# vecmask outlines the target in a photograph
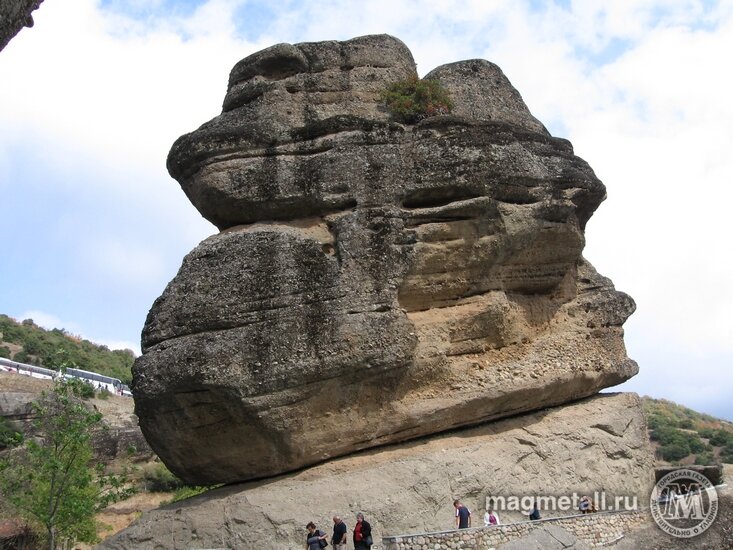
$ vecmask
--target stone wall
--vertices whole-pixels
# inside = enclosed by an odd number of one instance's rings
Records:
[[[383,537],[382,542],[384,550],[437,550],[460,549],[467,550],[492,548],[524,537],[534,530],[549,525],[554,525],[562,528],[592,547],[602,546],[618,539],[624,535],[650,521],[647,510],[638,511],[606,512],[583,515],[577,515],[507,524],[496,527],[487,527],[390,537]]]

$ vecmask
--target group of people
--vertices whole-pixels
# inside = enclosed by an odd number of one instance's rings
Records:
[[[458,499],[454,501],[455,515],[455,525],[456,529],[463,529],[471,527],[471,511]],[[484,515],[484,527],[501,525],[498,515],[492,508],[487,508],[487,509]],[[541,517],[539,510],[538,504],[535,500],[531,513],[529,515],[529,520],[539,520]]]
[[[471,528],[471,514],[470,509],[461,503],[461,501],[457,499],[453,503],[455,510],[455,525],[456,529]],[[491,508],[488,507],[484,515],[484,526],[487,527],[500,525],[499,515]]]
[[[371,525],[364,518],[363,513],[357,513],[356,518],[356,523],[353,530],[352,538],[355,550],[369,550],[373,544]],[[309,522],[306,527],[308,532],[306,538],[306,550],[320,550],[328,546],[328,535],[317,527],[314,522]],[[333,535],[329,538],[334,550],[346,550],[348,535],[348,529],[346,524],[340,516],[333,516]],[[471,528],[471,511],[458,499],[454,501],[456,529]],[[488,508],[484,515],[484,527],[501,525],[498,515],[492,508]],[[540,519],[539,509],[536,500],[528,519],[535,520]]]
[[[355,550],[369,550],[373,543],[371,530],[371,526],[364,518],[362,513],[356,514],[356,523],[353,530],[352,538]],[[308,532],[306,539],[306,550],[319,550],[328,546],[328,535],[321,530],[319,530],[313,522],[309,522],[306,527]],[[333,524],[334,522],[333,532],[330,541],[333,546],[334,550],[346,550],[348,529],[346,524],[340,516],[333,516]]]

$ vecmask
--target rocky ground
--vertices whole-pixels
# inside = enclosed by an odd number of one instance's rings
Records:
[[[100,550],[220,548],[300,549],[304,525],[310,520],[327,529],[334,514],[343,515],[352,526],[355,513],[362,510],[373,525],[376,540],[383,535],[451,529],[453,522],[453,499],[460,496],[474,511],[483,509],[487,495],[567,494],[603,489],[608,493],[649,495],[653,460],[647,444],[640,444],[639,430],[646,429],[635,394],[600,395],[565,406],[401,444],[366,451],[270,479],[227,486],[184,501],[167,505],[146,514],[121,533],[106,540]],[[509,513],[502,516],[504,522],[523,518]]]

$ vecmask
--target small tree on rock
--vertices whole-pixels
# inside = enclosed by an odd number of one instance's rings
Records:
[[[450,113],[453,107],[453,103],[448,92],[437,80],[427,79],[421,80],[416,74],[406,79],[392,84],[380,94],[395,119],[410,124],[415,123],[425,118]]]

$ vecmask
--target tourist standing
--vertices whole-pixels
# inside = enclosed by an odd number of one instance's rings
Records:
[[[579,507],[579,511],[583,514],[587,514],[591,512],[591,503],[590,499],[587,495],[583,495],[580,501]]]
[[[456,510],[455,519],[456,523],[456,528],[459,529],[469,528],[471,525],[471,513],[469,509],[461,503],[459,499],[454,500],[454,506]]]
[[[537,520],[541,519],[541,517],[539,509],[537,500],[535,499],[531,513],[529,515],[529,519],[532,520]]]
[[[496,526],[501,525],[497,514],[490,507],[485,513],[484,518],[484,524],[486,527],[491,526]]]
[[[315,524],[313,522],[309,522],[306,527],[308,531],[306,543],[306,550],[320,550],[324,546],[327,535],[322,531],[317,529]]]
[[[345,523],[339,516],[334,516],[333,519],[334,524],[332,540],[332,544],[335,550],[345,550],[347,542],[347,527]]]
[[[364,518],[364,516],[361,512],[356,515],[357,521],[354,530],[353,539],[355,550],[369,550],[373,542],[370,525]]]

